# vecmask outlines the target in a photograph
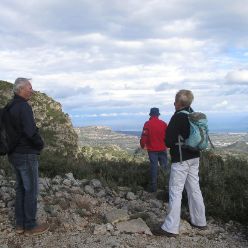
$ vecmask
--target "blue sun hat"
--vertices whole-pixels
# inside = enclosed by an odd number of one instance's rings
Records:
[[[159,110],[159,108],[153,107],[155,108],[151,108],[150,111],[149,115],[152,116],[159,116],[160,115]]]

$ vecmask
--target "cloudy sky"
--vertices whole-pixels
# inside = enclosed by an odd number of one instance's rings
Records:
[[[19,76],[32,78],[33,88],[46,93],[61,103],[64,111],[70,114],[74,126],[101,125],[111,126],[115,130],[140,130],[148,116],[150,107],[159,107],[163,119],[168,121],[174,110],[173,105],[175,93],[181,88],[191,89],[196,97],[192,106],[195,110],[204,111],[209,116],[210,126],[213,130],[223,130],[228,127],[235,131],[248,129],[248,5],[246,0],[106,0],[25,0],[0,0],[1,13],[0,18],[0,79],[12,82]]]

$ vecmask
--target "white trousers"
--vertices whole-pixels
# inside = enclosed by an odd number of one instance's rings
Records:
[[[171,168],[170,178],[169,185],[169,210],[164,223],[161,227],[165,231],[176,234],[179,234],[180,221],[181,209],[181,205],[182,193],[185,186],[187,192],[191,223],[198,226],[206,226],[205,207],[202,195],[199,184],[199,178],[198,174],[199,170],[199,158],[196,158],[176,163],[172,163]]]

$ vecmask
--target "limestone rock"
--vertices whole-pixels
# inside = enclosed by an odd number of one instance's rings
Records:
[[[180,225],[180,234],[188,234],[192,232],[192,228],[190,224],[186,221],[185,220],[181,220]]]
[[[151,199],[150,202],[152,207],[155,208],[162,208],[163,206],[162,202],[156,199]]]
[[[116,224],[117,229],[121,232],[130,233],[138,233],[143,234],[152,235],[152,234],[149,228],[144,221],[140,218],[136,219],[130,220],[129,221],[121,222]]]
[[[94,188],[93,189],[90,185],[86,185],[84,188],[84,190],[87,194],[91,195],[95,195],[93,194],[95,193]]]
[[[102,186],[101,182],[97,179],[92,179],[90,182],[90,184],[92,187],[97,189],[102,187]]]
[[[126,199],[131,200],[135,200],[137,198],[133,192],[128,192],[126,196]]]
[[[127,211],[120,209],[114,209],[110,211],[105,214],[105,218],[107,223],[111,223],[114,224],[118,222],[127,220],[129,219],[129,215],[128,215]]]
[[[69,173],[65,174],[65,177],[70,180],[72,181],[76,180],[75,179],[72,173]]]
[[[103,224],[101,225],[96,225],[93,233],[95,234],[93,235],[103,235],[107,233],[107,226]]]

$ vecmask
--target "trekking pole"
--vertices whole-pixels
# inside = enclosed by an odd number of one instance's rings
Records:
[[[182,145],[181,140],[183,140],[182,136],[180,135],[178,135],[178,143],[175,144],[179,146],[180,161],[181,165],[182,163],[182,151],[181,147]]]
[[[214,149],[215,148],[208,134],[207,135],[208,139],[212,148]]]

